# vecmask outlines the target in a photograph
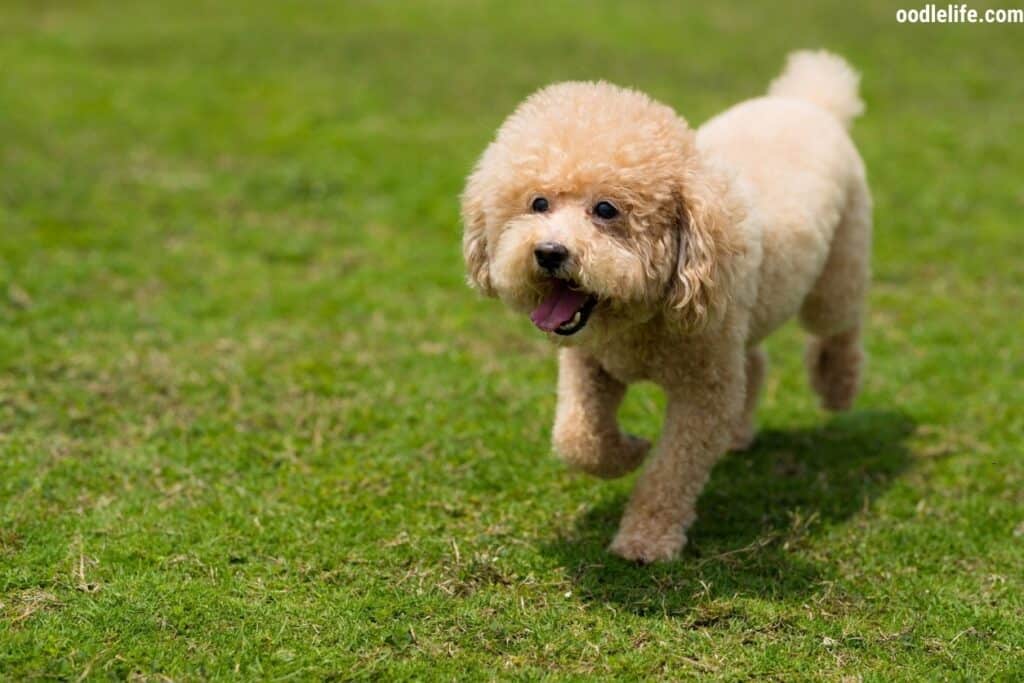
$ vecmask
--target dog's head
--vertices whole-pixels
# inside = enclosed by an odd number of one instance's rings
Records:
[[[673,110],[640,93],[604,83],[565,83],[546,87],[526,100],[505,122],[471,174],[462,198],[463,249],[471,284],[489,296],[497,296],[513,308],[529,314],[535,325],[562,342],[581,340],[599,329],[606,334],[669,310],[686,326],[699,327],[715,317],[728,297],[730,262],[739,245],[732,227],[738,216],[723,180],[703,163],[690,128]]]

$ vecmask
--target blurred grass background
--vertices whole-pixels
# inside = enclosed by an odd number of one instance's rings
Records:
[[[451,678],[608,676],[757,678],[1008,679],[1024,675],[1024,480],[1020,345],[1024,55],[1023,26],[900,25],[891,3],[795,3],[441,2],[5,2],[0,9],[0,678]],[[553,80],[602,78],[651,92],[697,124],[734,102],[762,92],[791,49],[835,49],[862,70],[867,113],[854,127],[876,197],[877,238],[866,388],[856,411],[831,420],[815,408],[800,365],[801,335],[788,328],[769,344],[773,366],[760,415],[764,431],[756,450],[724,459],[707,490],[686,556],[675,564],[638,569],[604,554],[632,481],[597,482],[570,475],[547,452],[554,397],[554,354],[526,321],[474,296],[463,284],[456,199],[465,174],[504,116],[530,91]],[[623,419],[635,432],[656,435],[662,402],[656,391],[642,386],[629,397]]]

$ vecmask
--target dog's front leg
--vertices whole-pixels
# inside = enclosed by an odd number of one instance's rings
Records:
[[[686,532],[695,519],[697,500],[715,463],[728,447],[734,423],[742,407],[744,391],[742,354],[738,352],[718,362],[709,364],[669,389],[666,422],[655,455],[640,477],[622,518],[619,530],[609,549],[614,553],[629,560],[648,562],[673,559],[686,543]]]
[[[553,433],[554,449],[566,463],[590,474],[604,478],[619,477],[635,469],[642,461],[651,446],[648,441],[623,433],[618,426],[617,411],[626,391],[626,385],[609,375],[595,360],[579,349],[562,349],[559,356],[558,402]]]

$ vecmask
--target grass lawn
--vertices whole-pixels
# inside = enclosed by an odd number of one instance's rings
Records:
[[[1024,420],[1022,347],[1024,167],[1024,26],[899,25],[889,3],[703,3],[321,2],[21,2],[0,7],[0,678],[273,679],[571,677],[593,675],[638,678],[1018,679],[1024,676]],[[555,354],[528,321],[474,295],[463,283],[457,201],[465,174],[504,116],[533,88],[561,78],[603,78],[645,89],[697,122],[765,88],[791,48],[834,48],[862,70],[868,112],[854,127],[875,191],[877,232],[866,388],[854,412],[832,418],[817,410],[801,367],[802,337],[792,326],[774,337],[758,447],[723,460],[707,487],[685,556],[677,563],[638,568],[605,553],[633,478],[607,483],[569,474],[548,450],[554,395]],[[650,386],[632,389],[622,419],[633,432],[657,435],[664,400]]]

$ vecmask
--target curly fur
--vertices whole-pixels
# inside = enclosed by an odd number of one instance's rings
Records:
[[[845,129],[861,109],[856,74],[842,59],[824,52],[795,52],[767,96],[742,102],[693,131],[672,109],[636,91],[603,83],[561,83],[542,89],[523,102],[503,124],[471,173],[462,197],[463,249],[470,285],[521,312],[529,312],[555,290],[551,273],[539,267],[533,250],[541,241],[562,244],[570,254],[557,276],[575,283],[598,301],[586,326],[571,336],[548,335],[561,347],[558,402],[553,437],[555,449],[570,466],[600,477],[620,477],[646,462],[610,550],[626,558],[645,562],[674,558],[685,544],[698,496],[715,462],[729,447],[745,448],[753,441],[755,405],[767,364],[758,343],[773,330],[795,315],[812,335],[806,357],[812,385],[827,409],[848,409],[860,384],[863,305],[869,279],[871,201],[862,162]],[[620,430],[615,415],[629,383],[643,380],[658,382],[668,396],[665,426],[657,447]],[[591,209],[599,201],[611,201],[621,212],[613,219],[599,219]],[[550,209],[539,214],[529,208],[538,195],[548,200]]]

